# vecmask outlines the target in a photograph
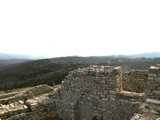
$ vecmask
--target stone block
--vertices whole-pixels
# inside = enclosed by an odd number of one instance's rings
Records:
[[[156,79],[157,75],[158,74],[148,74],[148,77],[155,77]]]
[[[149,103],[160,105],[160,101],[158,100],[150,99],[146,99],[146,102]]]
[[[153,90],[152,93],[159,94],[160,94],[160,90]]]
[[[159,88],[153,85],[149,85],[145,88],[148,90],[154,90]]]
[[[117,94],[117,91],[111,90],[109,90],[109,94],[113,95]]]
[[[101,100],[106,102],[110,99],[106,98],[102,98],[103,99]]]

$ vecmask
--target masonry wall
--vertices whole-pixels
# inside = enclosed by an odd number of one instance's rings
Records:
[[[146,98],[157,99],[155,100],[160,100],[160,65],[156,65],[158,66],[151,66],[149,69],[148,79],[147,82],[147,87],[145,91]]]
[[[148,70],[132,70],[130,71],[124,71],[122,77],[122,86],[123,90],[126,90],[127,91],[140,93],[145,91],[147,84]]]
[[[52,88],[45,84],[44,84],[42,85],[41,85],[34,87],[22,92],[20,92],[14,95],[4,98],[4,95],[1,99],[0,97],[0,104],[5,104],[12,103],[16,102],[20,100],[25,101],[29,99],[31,99],[35,96],[40,95],[45,93],[50,92],[53,90]]]
[[[145,91],[145,97],[149,102],[151,101],[160,104],[160,103],[154,100],[160,100],[160,65],[151,67],[148,71],[130,71],[122,73],[121,67],[103,66],[91,66],[87,68],[80,68],[76,70],[70,72],[65,78],[61,85],[54,88],[52,88],[46,85],[42,85],[25,91],[16,95],[6,98],[0,99],[0,120],[17,120],[21,119],[26,120],[48,120],[53,119],[57,116],[63,120],[118,120],[130,120],[134,115],[134,113],[139,113],[139,109],[140,105],[144,102],[144,93],[134,93],[137,92],[141,92]],[[45,95],[46,92],[52,92],[49,94]],[[127,90],[131,92],[129,92],[122,90]]]
[[[92,119],[115,120],[119,119],[122,120],[125,118],[128,119],[133,115],[135,111],[138,111],[138,106],[139,106],[137,102],[129,101],[129,99],[120,99],[118,93],[118,92],[122,90],[121,85],[122,81],[122,72],[121,67],[96,66],[92,66],[90,67],[73,71],[67,76],[63,82],[62,89],[60,95],[58,100],[57,98],[57,112],[59,117],[65,120],[66,119],[76,120],[77,119],[81,120],[85,119],[90,120]]]
[[[41,103],[34,100],[33,101],[35,102],[28,104],[26,107],[26,103],[21,103],[17,102],[9,104],[5,106],[2,107],[6,107],[6,109],[5,113],[3,113],[0,117],[3,120],[51,120],[56,117],[56,113],[54,109],[55,107],[55,106],[54,102],[48,101],[50,102],[43,102],[45,103],[41,102]],[[11,111],[7,110],[7,109],[8,107],[10,110]],[[47,98],[46,100],[48,100]],[[12,108],[11,106],[12,104]]]
[[[0,99],[0,120],[46,120],[53,119],[56,115],[55,108],[55,104],[54,100],[48,97],[49,96],[44,94],[44,93],[53,91],[53,89],[47,85],[40,85],[38,86],[37,86],[22,92],[10,97]]]

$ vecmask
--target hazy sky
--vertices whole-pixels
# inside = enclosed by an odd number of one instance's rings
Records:
[[[127,54],[147,52],[154,51],[160,51],[160,0],[92,0],[0,0],[0,53],[8,53],[31,54],[42,54],[56,56],[67,56],[74,55],[85,56],[100,55],[123,54]]]

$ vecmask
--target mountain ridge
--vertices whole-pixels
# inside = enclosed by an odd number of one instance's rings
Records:
[[[111,55],[97,56],[99,55],[95,56],[64,56],[56,57],[44,55],[36,55],[30,54],[32,55],[24,54],[16,54],[4,53],[0,53],[0,59],[31,59],[35,60],[38,59],[53,58],[59,58],[74,57],[81,57],[85,58],[90,57],[112,57],[110,56],[115,57],[127,57],[132,59],[133,58],[138,58],[142,57],[149,58],[160,57],[160,52],[158,51],[154,51],[156,52],[148,52],[133,54],[125,54]]]

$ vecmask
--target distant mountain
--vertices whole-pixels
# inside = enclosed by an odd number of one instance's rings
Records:
[[[12,65],[25,62],[28,61],[30,61],[30,59],[5,59],[7,60],[3,59],[0,59],[0,69],[4,67],[8,67],[9,65],[9,68],[11,64]]]
[[[133,58],[143,58],[141,57],[147,58],[151,58],[160,57],[160,52],[147,52],[149,53],[144,53],[136,54],[128,55],[128,57]]]
[[[12,54],[0,53],[0,68],[7,67],[9,64],[9,66],[12,65],[19,63],[25,62],[28,61],[42,59],[46,58],[46,56],[35,55],[31,55],[19,54]]]
[[[27,59],[9,59],[10,57],[3,56],[3,58],[9,58],[7,59],[0,59],[0,90],[4,90],[23,87],[34,86],[41,84],[46,84],[51,85],[56,84],[60,84],[61,82],[68,73],[73,70],[79,67],[85,67],[90,65],[91,64],[105,65],[118,66],[122,66],[123,70],[138,69],[148,69],[151,65],[155,65],[160,63],[160,60],[159,53],[150,53],[130,55],[119,55],[103,56],[99,56],[83,57],[77,56],[61,57],[46,59],[35,60]],[[157,57],[155,58],[145,58],[143,57]],[[17,57],[20,58],[24,58],[22,57]]]
[[[117,60],[115,61],[119,60],[121,61],[122,60],[132,59],[141,58],[157,58],[159,57],[160,59],[160,52],[150,52],[148,53],[135,54],[123,55],[118,55],[102,56],[91,56],[87,57],[75,56],[62,57],[52,58],[53,61],[65,62],[69,62],[82,63],[93,64],[97,64],[107,62],[108,62],[115,60],[113,61]]]
[[[102,56],[91,56],[87,57],[75,56],[61,57],[51,58],[52,62],[60,62],[64,63],[67,62],[78,63],[93,64],[97,64],[104,63],[112,61],[121,61],[130,59],[143,58],[155,58],[160,57],[160,52],[150,52],[148,53],[135,54],[125,55],[118,55]],[[13,54],[8,54],[0,53],[0,68],[7,65],[19,63],[32,60],[42,59],[46,58],[46,56],[30,55]]]
[[[30,56],[24,55],[12,54],[8,54],[0,53],[0,68],[6,67],[6,66],[15,64],[24,62],[29,61],[34,59]]]
[[[44,56],[36,55],[32,55],[18,54],[12,54],[0,53],[0,59],[43,59],[47,57]]]
[[[143,58],[141,57],[147,58],[151,58],[160,57],[160,52],[149,52],[147,53],[134,54],[120,55],[122,54],[118,55],[98,56],[92,56],[84,57],[78,56],[74,56],[58,57],[53,57],[53,59],[60,60],[64,61],[64,60],[68,61],[69,59],[69,62],[71,58],[75,60],[73,61],[77,61],[75,62],[83,60],[85,61],[89,59],[92,59],[92,61],[98,61],[96,60],[101,61],[103,58],[103,60],[122,58],[126,58],[124,59],[129,58],[127,59],[132,58],[130,59],[135,58]],[[18,54],[12,54],[0,53],[0,59],[6,59],[4,60],[9,59],[35,59],[33,60],[41,59],[52,58],[51,56],[41,55],[34,55]]]

